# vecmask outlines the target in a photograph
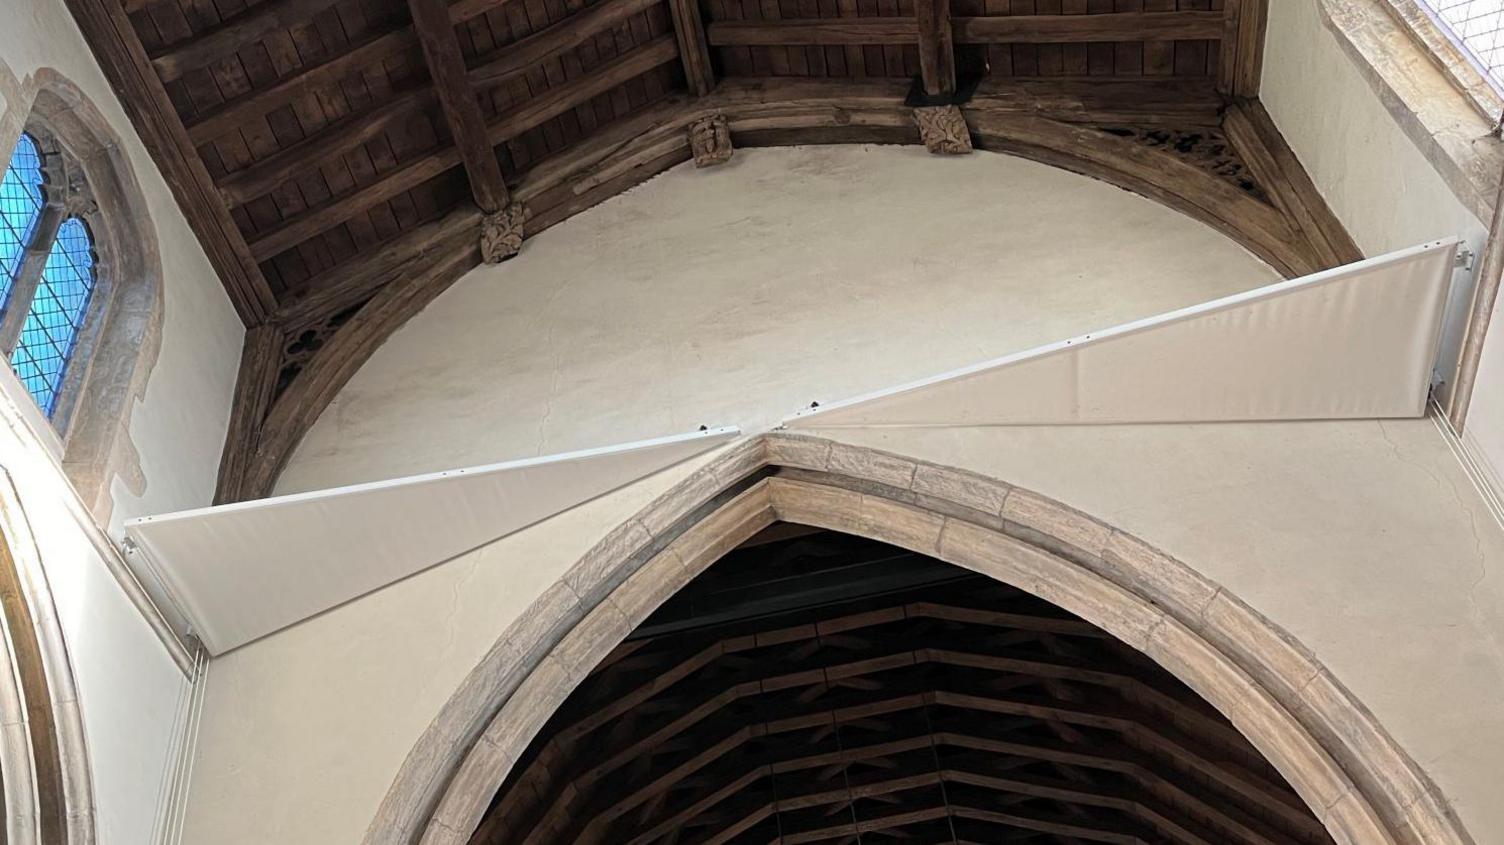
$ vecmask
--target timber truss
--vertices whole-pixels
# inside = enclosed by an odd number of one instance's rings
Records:
[[[342,386],[386,338],[469,268],[515,255],[526,238],[684,161],[714,166],[742,147],[807,143],[922,143],[939,155],[994,149],[1098,177],[1172,206],[1219,229],[1289,276],[1303,274],[1360,257],[1256,99],[1266,0],[665,0],[224,0],[67,0],[248,328],[217,498],[230,501],[266,496],[296,445]]]
[[[533,742],[497,794],[469,845],[808,843],[1122,843],[1126,845],[1287,845],[1331,843],[1323,827],[1259,753],[1214,710],[1139,652],[1035,597],[943,564],[865,540],[824,532],[733,552],[664,607],[692,605],[703,625],[682,617],[659,629],[662,610],[587,677]],[[783,610],[803,597],[819,605]]]

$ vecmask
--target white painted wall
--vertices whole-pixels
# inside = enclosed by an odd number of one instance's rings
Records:
[[[115,500],[111,518],[115,526],[128,517],[207,504],[212,495],[242,338],[241,326],[194,236],[93,59],[62,0],[21,0],[7,4],[0,34],[0,114],[7,122],[23,119],[31,106],[19,92],[34,92],[33,76],[40,68],[51,68],[77,85],[103,113],[119,137],[146,196],[160,248],[164,281],[161,350],[143,396],[131,415],[129,434],[140,456],[147,485],[138,497],[117,480],[112,486]],[[0,461],[15,479],[50,582],[76,674],[91,764],[98,821],[98,841],[107,845],[150,843],[186,680],[115,581],[68,500],[73,495],[61,471],[11,407],[0,427]]]
[[[180,730],[180,709],[189,690],[188,681],[116,581],[89,533],[90,518],[50,454],[38,441],[27,417],[8,392],[0,393],[0,463],[13,479],[51,591],[75,676],[92,779],[99,844],[142,845],[151,842],[174,741]]]
[[[1270,0],[1266,46],[1260,98],[1333,211],[1368,257],[1443,237],[1465,237],[1473,252],[1480,255],[1487,228],[1455,195],[1395,120],[1371,85],[1323,23],[1317,0]],[[1456,273],[1442,351],[1442,370],[1450,377],[1459,347],[1472,287],[1471,272]]]
[[[1497,755],[1504,742],[1504,661],[1499,640],[1504,629],[1504,537],[1430,420],[931,430],[841,430],[836,437],[986,472],[1053,495],[1162,546],[1234,592],[1306,643],[1439,783],[1481,844],[1504,841],[1504,809],[1497,801]],[[561,515],[215,660],[209,677],[185,843],[315,845],[358,842],[410,748],[464,676],[512,620],[611,528],[700,464],[695,461]]]
[[[831,401],[1267,283],[1277,274],[1213,230],[1143,198],[1097,181],[1024,160],[990,153],[938,159],[918,147],[840,146],[741,150],[726,166],[705,170],[682,166],[531,239],[516,260],[471,272],[394,335],[353,378],[309,433],[279,481],[283,493],[641,439],[708,425],[735,424],[751,432],[815,400]]]

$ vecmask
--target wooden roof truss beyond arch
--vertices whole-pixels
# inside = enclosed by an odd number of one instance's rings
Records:
[[[1330,845],[1327,831],[1252,745],[1207,704],[1139,652],[1028,593],[880,543],[820,532],[739,549],[704,573],[623,643],[569,696],[501,785],[469,845],[829,843],[1120,843],[1124,845]]]
[[[706,166],[728,159],[734,146],[856,142],[925,143],[936,153],[989,148],[1022,155],[1118,183],[1212,224],[1292,276],[1359,257],[1257,100],[1266,0],[366,0],[66,0],[249,329],[220,476],[219,501],[264,497],[298,441],[348,378],[387,336],[469,268],[515,255],[527,237],[685,160]]]

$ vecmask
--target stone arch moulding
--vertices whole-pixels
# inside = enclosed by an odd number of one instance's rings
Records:
[[[91,845],[96,841],[92,777],[76,683],[69,651],[31,527],[9,473],[0,468],[0,623],[0,712],[4,726],[0,733],[0,768],[6,812],[2,840],[13,845]]]
[[[509,627],[438,714],[406,758],[364,838],[365,845],[464,845],[500,784],[533,737],[586,674],[658,606],[730,550],[775,520],[804,524],[886,542],[997,578],[1066,609],[1149,655],[1227,716],[1296,790],[1339,844],[1473,845],[1437,789],[1355,698],[1298,642],[1236,598],[1186,565],[1130,536],[1053,500],[981,475],[816,437],[775,432],[743,441],[685,479],[605,537]]]
[[[1258,100],[1142,104],[1120,108],[1011,101],[981,93],[961,109],[977,149],[1014,155],[1105,181],[1186,214],[1229,237],[1289,278],[1362,259],[1363,255],[1328,208]],[[269,323],[248,330],[215,501],[230,502],[270,496],[280,471],[323,410],[384,341],[480,260],[477,236],[482,214],[472,207],[420,227],[356,264],[325,277],[315,292],[280,309]],[[733,142],[745,146],[845,143],[917,144],[921,141],[911,110],[902,105],[907,81],[873,81],[860,86],[767,88],[726,84],[698,100],[672,99],[586,141],[524,177],[513,197],[528,210],[523,230],[530,237],[691,158],[689,127],[711,116],[725,117]]]
[[[118,476],[135,495],[144,491],[145,479],[129,433],[130,413],[143,392],[160,350],[163,309],[163,275],[157,236],[143,191],[117,134],[99,109],[76,84],[51,68],[40,68],[17,87],[19,91],[6,91],[6,120],[0,124],[0,150],[9,150],[28,123],[41,122],[82,166],[97,210],[84,215],[93,235],[99,260],[94,298],[102,304],[91,315],[79,339],[74,361],[85,366],[70,366],[52,427],[61,445],[60,459],[66,474],[97,521],[107,523],[112,506],[111,481]]]

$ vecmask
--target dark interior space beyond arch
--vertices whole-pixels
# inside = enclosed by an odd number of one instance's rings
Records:
[[[1030,594],[940,561],[871,540],[779,523],[757,535],[700,575],[642,624],[584,680],[528,747],[498,792],[470,845],[788,843],[1144,843],[1260,845],[1332,842],[1321,824],[1255,748],[1207,703],[1145,656],[1100,629]]]

